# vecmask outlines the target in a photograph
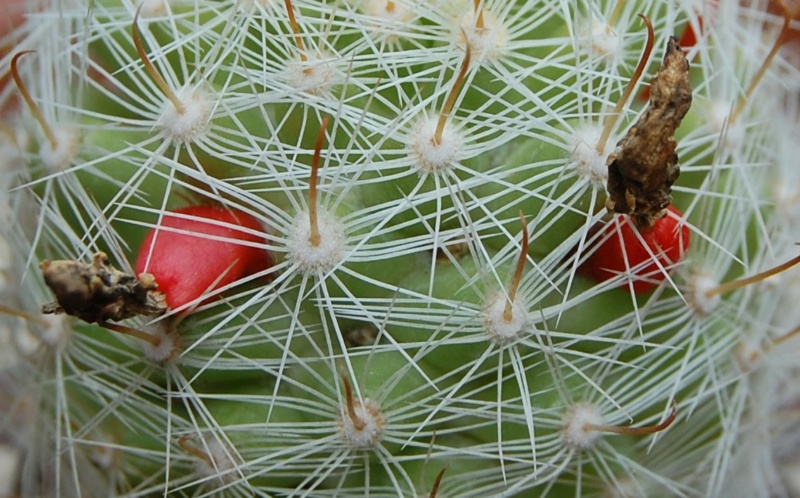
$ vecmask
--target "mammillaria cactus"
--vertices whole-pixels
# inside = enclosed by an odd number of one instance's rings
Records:
[[[800,5],[767,0],[511,0],[143,0],[30,0],[25,15],[4,37],[2,165],[0,419],[0,495],[17,496],[618,496],[795,496],[799,492],[798,341],[800,190],[798,182],[800,75],[793,43]]]

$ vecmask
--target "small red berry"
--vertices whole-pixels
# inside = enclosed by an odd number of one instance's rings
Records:
[[[688,50],[696,45],[698,40],[698,34],[691,23],[687,23],[679,40],[679,44],[684,50]],[[700,31],[699,34],[702,34],[704,27],[704,21],[702,16],[698,15],[697,20],[697,25]]]
[[[651,290],[667,277],[661,267],[668,269],[682,259],[688,249],[690,241],[689,227],[685,224],[680,224],[683,217],[682,213],[672,206],[668,206],[668,215],[657,220],[649,230],[637,230],[630,221],[622,215],[617,216],[615,220],[605,226],[600,245],[581,266],[580,270],[582,274],[600,282],[610,279],[621,273],[631,273],[634,278],[632,286],[635,293],[642,293]],[[627,283],[622,283],[624,289],[629,290]]]
[[[147,234],[137,257],[136,275],[147,272],[154,276],[160,290],[165,292],[167,303],[171,309],[178,308],[217,288],[227,285],[243,277],[269,268],[273,264],[269,252],[247,243],[264,243],[263,237],[242,230],[248,230],[263,233],[264,229],[258,220],[252,216],[239,211],[213,206],[189,206],[165,213],[160,224]]]

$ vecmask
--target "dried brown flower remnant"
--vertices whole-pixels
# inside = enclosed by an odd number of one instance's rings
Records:
[[[164,313],[167,309],[164,293],[157,290],[157,283],[152,275],[144,273],[138,278],[133,275],[122,272],[111,266],[106,253],[98,252],[94,256],[91,264],[70,260],[43,261],[40,265],[45,282],[55,295],[56,301],[42,306],[42,312],[46,314],[65,313],[79,318],[88,323],[97,323],[103,325],[109,320],[118,321],[141,315],[156,316]]]
[[[689,77],[689,63],[682,51],[676,37],[670,37],[662,65],[651,81],[649,104],[639,119],[619,142],[607,161],[609,176],[607,186],[609,197],[606,204],[609,211],[630,215],[639,228],[648,228],[665,215],[667,206],[671,203],[671,187],[679,175],[678,157],[675,151],[677,144],[674,134],[691,105],[692,98]]]

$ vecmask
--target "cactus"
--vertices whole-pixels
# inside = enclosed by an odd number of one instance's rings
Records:
[[[797,345],[798,247],[798,63],[791,49],[799,10],[780,1],[554,0],[220,0],[31,0],[3,37],[2,216],[0,439],[3,496],[585,496],[792,496],[797,490]],[[667,77],[686,78],[692,99],[674,84]]]

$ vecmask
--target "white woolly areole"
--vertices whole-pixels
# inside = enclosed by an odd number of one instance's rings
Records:
[[[484,326],[491,341],[499,345],[509,344],[518,341],[529,329],[531,320],[527,310],[527,307],[523,300],[517,297],[511,307],[511,319],[507,322],[505,319],[505,310],[508,299],[504,293],[499,293],[492,298],[485,307],[482,316]]]
[[[593,447],[596,441],[600,437],[600,432],[586,427],[604,425],[604,421],[598,407],[593,404],[586,402],[580,402],[569,407],[562,419],[562,438],[565,443],[575,450],[584,451]]]
[[[606,61],[612,60],[618,57],[621,46],[619,37],[614,31],[611,26],[604,22],[593,21],[590,30],[585,36],[588,42],[588,48],[591,52],[594,58]]]
[[[330,213],[323,211],[319,211],[317,217],[318,228],[320,235],[319,245],[315,246],[310,242],[311,228],[308,212],[301,213],[295,220],[286,241],[287,259],[302,273],[309,275],[319,275],[332,269],[342,262],[345,256],[347,248],[345,233],[345,227]]]
[[[198,449],[203,452],[206,452],[207,458],[198,457],[194,463],[196,473],[202,478],[211,478],[215,477],[223,483],[228,483],[233,481],[238,476],[233,471],[236,467],[234,463],[226,451],[225,447],[220,442],[215,439],[211,439],[207,441],[205,446],[198,444]]]
[[[463,145],[462,137],[451,123],[447,123],[443,130],[440,142],[435,144],[434,138],[438,122],[438,115],[436,119],[426,119],[419,122],[412,132],[408,146],[411,154],[415,161],[418,170],[425,174],[435,174],[448,169],[457,161],[461,154]]]
[[[184,108],[184,112],[180,113],[169,99],[165,102],[160,120],[160,125],[164,134],[169,138],[175,141],[185,143],[196,141],[204,135],[208,128],[213,106],[207,94],[199,89],[183,89],[176,94]]]
[[[577,170],[582,179],[586,181],[596,190],[605,190],[608,178],[608,174],[607,159],[614,147],[607,143],[603,154],[598,153],[596,147],[602,132],[601,127],[594,127],[587,127],[577,130],[571,141],[571,147],[572,151],[571,162]]]
[[[472,57],[479,60],[492,60],[500,58],[505,53],[507,40],[507,32],[505,26],[487,9],[483,7],[483,28],[476,27],[476,14],[475,10],[469,10],[459,21],[457,33],[457,45],[462,48],[470,47]]]
[[[402,31],[403,26],[409,22],[414,16],[413,11],[402,4],[395,1],[387,0],[367,0],[362,4],[362,8],[365,13],[373,18],[378,28],[376,31],[378,35],[385,36],[387,41],[393,42],[398,40]]]
[[[352,420],[347,412],[346,406],[342,408],[342,412],[338,421],[339,430],[344,440],[350,449],[355,450],[370,450],[377,446],[381,441],[385,427],[385,421],[379,407],[369,399],[365,399],[363,404],[355,399],[353,409],[360,422],[359,426]]]
[[[334,77],[334,72],[331,66],[330,59],[320,54],[307,54],[307,60],[304,61],[299,59],[292,61],[287,65],[286,74],[287,83],[295,89],[315,95],[324,92],[332,85]]]
[[[170,363],[177,359],[181,350],[180,334],[173,328],[166,324],[171,320],[167,320],[147,328],[146,332],[154,337],[159,338],[159,344],[155,346],[149,342],[144,340],[140,341],[142,351],[145,357],[152,362],[158,364]]]
[[[688,282],[687,291],[685,297],[689,305],[696,314],[702,317],[708,316],[717,307],[721,301],[721,296],[717,294],[709,297],[708,292],[719,286],[719,282],[707,275],[700,273],[691,276]]]
[[[77,129],[65,128],[53,129],[56,141],[56,146],[54,149],[48,140],[44,140],[40,149],[40,156],[42,161],[47,168],[52,171],[62,170],[74,164],[81,145],[81,136]]]
[[[48,325],[45,327],[39,326],[34,329],[36,337],[52,349],[61,350],[67,345],[71,338],[72,334],[68,316],[64,314],[57,315],[55,314],[41,315],[41,317]]]

